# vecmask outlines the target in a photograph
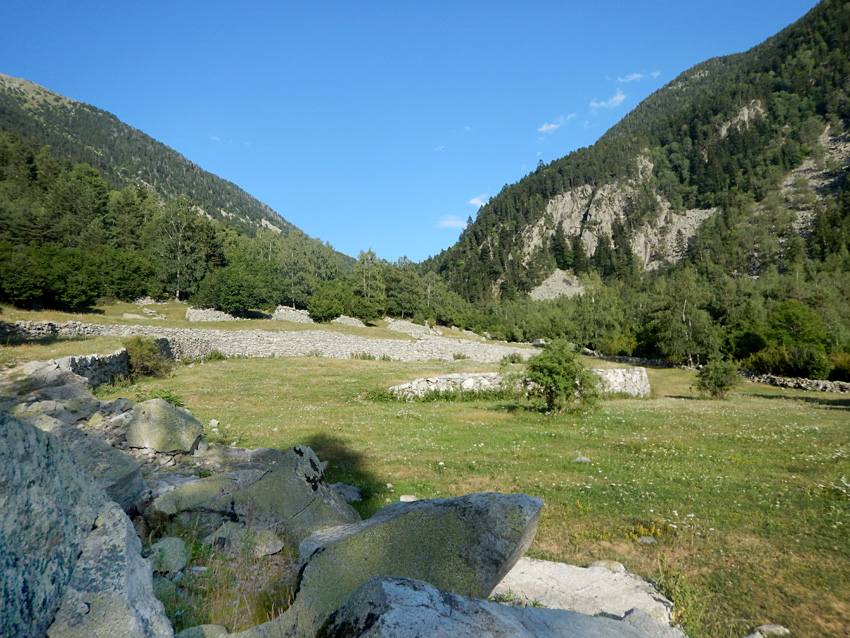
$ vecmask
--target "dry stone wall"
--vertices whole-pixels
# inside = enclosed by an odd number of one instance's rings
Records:
[[[137,326],[96,325],[73,322],[58,324],[48,322],[18,322],[14,324],[0,323],[0,338],[7,337],[26,339],[49,337],[106,336],[129,336],[138,335],[165,338],[175,359],[203,358],[215,349],[228,356],[262,357],[315,356],[348,359],[365,353],[373,357],[405,361],[450,360],[464,358],[479,362],[499,362],[504,356],[515,353],[526,359],[536,353],[533,349],[429,335],[415,341],[366,337],[319,330],[288,331],[185,329]]]
[[[311,318],[306,310],[295,309],[287,306],[278,306],[275,310],[272,319],[276,320],[310,324],[314,323],[313,319]]]
[[[241,320],[227,313],[212,309],[199,309],[190,307],[186,310],[185,319],[191,322],[199,322],[232,321],[237,321]]]
[[[107,383],[116,378],[129,376],[129,361],[126,349],[123,348],[109,355],[94,355],[71,356],[44,362],[32,362],[24,366],[23,373],[42,377],[69,372],[83,378],[86,384],[93,387]]]

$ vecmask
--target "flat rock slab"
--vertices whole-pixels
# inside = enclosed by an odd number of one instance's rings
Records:
[[[594,564],[585,568],[566,564],[523,557],[496,587],[493,593],[498,596],[511,597],[527,603],[538,602],[548,608],[570,610],[590,615],[607,614],[623,618],[631,609],[640,609],[665,625],[669,625],[672,620],[673,604],[649,583],[639,577],[627,572],[624,567],[611,569],[619,564]]]
[[[138,448],[150,448],[160,452],[190,452],[194,450],[203,432],[203,426],[188,410],[173,405],[162,399],[158,398],[135,404],[132,411],[133,417],[128,427],[126,442],[128,446]]]
[[[569,611],[514,607],[464,597],[442,591],[423,581],[377,576],[369,580],[350,596],[341,607],[332,614],[315,635],[319,638],[444,638],[461,636],[471,638],[648,638],[647,634],[622,622],[605,618],[592,617]]]
[[[312,637],[329,615],[343,603],[348,596],[373,575],[389,575],[423,580],[450,592],[475,597],[486,597],[530,545],[534,537],[543,501],[523,494],[513,495],[487,493],[469,495],[452,499],[437,499],[389,505],[366,521],[319,531],[304,540],[299,547],[301,577],[295,602],[280,618],[243,633],[245,638],[280,636]]]
[[[185,541],[178,537],[163,537],[151,546],[150,560],[153,571],[157,573],[168,574],[176,573],[184,569],[188,563],[189,559],[189,549]]]

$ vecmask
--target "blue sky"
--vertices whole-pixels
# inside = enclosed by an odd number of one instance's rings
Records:
[[[245,2],[219,1],[81,2],[46,0],[9,0],[0,12],[0,71],[108,111],[174,149],[203,168],[236,183],[304,231],[353,256],[369,248],[391,262],[404,255],[417,262],[454,244],[465,222],[485,201],[535,168],[540,159],[546,163],[592,143],[648,95],[706,58],[747,50],[798,19],[817,3],[813,0],[771,0],[767,2],[662,0],[593,2],[480,0]]]

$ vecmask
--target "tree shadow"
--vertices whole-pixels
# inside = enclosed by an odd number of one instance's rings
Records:
[[[353,449],[340,438],[324,434],[314,434],[305,440],[303,444],[309,446],[316,454],[321,461],[327,461],[326,479],[328,483],[342,482],[360,488],[363,501],[380,492],[380,488],[385,482],[374,473],[366,469],[365,456],[361,453]]]
[[[784,400],[799,401],[823,407],[827,409],[850,410],[850,399],[843,395],[835,397],[823,396],[793,396],[762,394],[753,394],[749,396],[753,396],[765,399],[777,399]]]

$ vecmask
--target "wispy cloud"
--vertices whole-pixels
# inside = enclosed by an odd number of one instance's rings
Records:
[[[446,147],[445,145],[441,145],[436,147],[435,147],[434,151],[437,152],[444,150]]]
[[[656,78],[660,76],[661,72],[659,71],[655,71],[651,73],[650,74],[651,77]]]
[[[463,129],[466,132],[471,132],[472,130],[473,129],[469,126],[464,126]]]
[[[594,109],[601,108],[613,108],[619,106],[624,100],[626,96],[618,89],[616,93],[613,97],[606,101],[601,102],[594,99],[590,102],[589,106]]]
[[[621,83],[628,83],[640,80],[644,78],[644,75],[640,73],[632,73],[624,77],[617,77],[617,81]]]
[[[440,228],[453,228],[462,229],[467,226],[467,222],[463,220],[458,217],[449,215],[444,217],[438,222],[437,227]]]
[[[490,197],[486,194],[482,194],[469,200],[469,204],[476,206],[477,209],[483,206],[489,201]]]
[[[219,142],[222,140],[217,136],[211,136],[211,141],[215,142]]]
[[[574,112],[567,115],[561,115],[552,122],[544,124],[537,129],[538,132],[543,133],[551,133],[559,128],[568,121],[573,119],[577,116]]]

